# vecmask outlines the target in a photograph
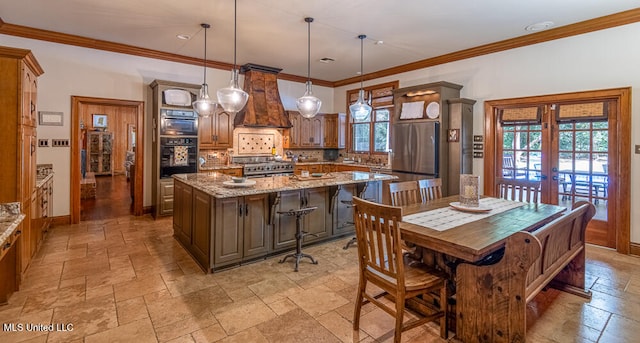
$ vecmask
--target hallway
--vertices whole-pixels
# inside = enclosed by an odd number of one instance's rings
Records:
[[[132,200],[130,194],[130,184],[124,174],[110,176],[96,176],[96,197],[88,199],[81,199],[81,221],[100,220],[125,216],[129,215],[132,210]]]

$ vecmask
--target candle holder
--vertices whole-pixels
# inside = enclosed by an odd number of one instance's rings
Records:
[[[460,174],[460,184],[459,201],[462,206],[471,207],[479,207],[479,177],[474,175],[468,174]]]

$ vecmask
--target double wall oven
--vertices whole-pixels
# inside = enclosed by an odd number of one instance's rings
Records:
[[[160,147],[160,178],[170,178],[172,174],[189,173],[197,173],[198,127],[198,118],[194,111],[188,110],[162,109],[160,114],[160,135],[159,139]]]

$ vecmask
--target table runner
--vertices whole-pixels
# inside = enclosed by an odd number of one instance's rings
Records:
[[[483,213],[462,212],[451,207],[446,207],[404,216],[402,221],[413,224],[423,226],[439,231],[443,231],[468,223],[475,221],[515,208],[525,205],[525,203],[521,202],[503,199],[487,197],[480,199],[480,206],[491,208],[491,211]]]

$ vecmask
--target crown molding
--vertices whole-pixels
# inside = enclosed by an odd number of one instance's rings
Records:
[[[634,9],[584,21],[560,27],[492,43],[443,55],[406,64],[365,74],[363,80],[370,80],[434,66],[489,54],[545,42],[587,33],[606,29],[633,23],[640,21],[640,8]],[[358,76],[333,82],[333,87],[338,87],[360,82],[361,77]]]

